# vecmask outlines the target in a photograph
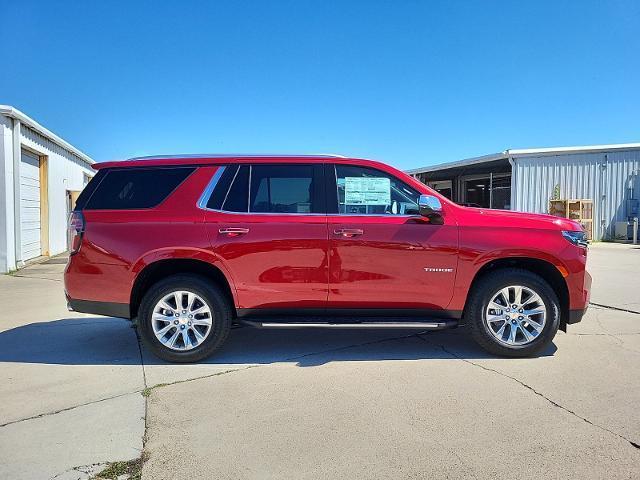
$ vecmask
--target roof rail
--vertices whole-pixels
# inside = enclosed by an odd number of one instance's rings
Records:
[[[242,154],[238,153],[220,154],[206,154],[191,154],[161,155],[143,156],[130,158],[127,160],[150,160],[173,159],[206,158],[267,158],[271,157],[276,158],[316,158],[320,157],[333,158],[346,158],[345,156],[336,154],[302,154],[298,155],[292,154]]]

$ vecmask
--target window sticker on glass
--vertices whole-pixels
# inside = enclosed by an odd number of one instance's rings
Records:
[[[347,205],[389,205],[391,202],[391,190],[389,178],[371,177],[345,177],[345,198],[344,203]]]

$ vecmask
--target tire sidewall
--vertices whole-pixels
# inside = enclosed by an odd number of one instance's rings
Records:
[[[557,296],[549,284],[536,275],[526,271],[508,271],[491,273],[484,279],[474,302],[472,316],[472,330],[477,340],[479,336],[483,340],[478,342],[493,353],[508,356],[528,356],[538,352],[550,343],[556,334],[560,323],[560,310]],[[546,321],[541,334],[534,340],[528,344],[510,346],[499,342],[491,332],[485,321],[485,313],[489,303],[496,292],[505,287],[513,285],[520,285],[531,289],[539,295],[545,304],[547,311]]]
[[[144,296],[139,308],[138,325],[143,342],[155,355],[167,361],[185,363],[198,361],[209,356],[220,347],[228,335],[231,325],[231,314],[228,302],[216,286],[197,276],[185,275],[177,275],[161,281],[152,286]],[[152,325],[152,316],[154,307],[163,297],[176,290],[190,291],[205,300],[211,311],[213,319],[211,330],[202,344],[188,351],[176,351],[162,345],[156,337]]]

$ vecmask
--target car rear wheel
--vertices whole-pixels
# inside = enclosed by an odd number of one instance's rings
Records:
[[[140,306],[138,320],[141,337],[145,345],[157,356],[167,361],[185,363],[199,361],[209,356],[221,347],[229,333],[231,325],[231,309],[225,296],[219,288],[201,277],[193,275],[175,275],[159,282],[150,288],[143,298]]]
[[[534,355],[547,346],[553,339],[558,329],[560,321],[560,310],[557,296],[549,284],[539,276],[529,271],[517,269],[502,269],[490,273],[481,278],[471,296],[465,314],[471,329],[472,336],[479,345],[491,353],[504,356],[521,357]]]

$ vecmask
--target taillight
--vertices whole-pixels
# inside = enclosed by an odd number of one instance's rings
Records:
[[[72,211],[69,217],[68,225],[68,229],[70,241],[70,254],[74,254],[78,252],[81,246],[83,233],[84,233],[85,226],[84,217],[80,211]]]

